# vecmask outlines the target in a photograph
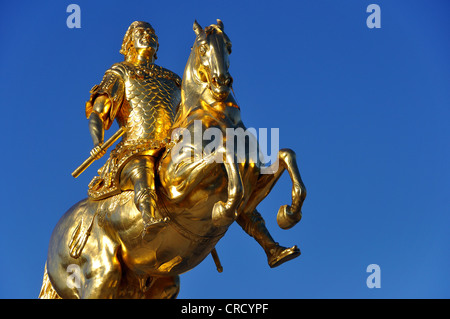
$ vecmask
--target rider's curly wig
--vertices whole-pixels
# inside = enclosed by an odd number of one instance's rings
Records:
[[[125,57],[136,54],[133,44],[133,33],[136,28],[141,28],[150,29],[151,31],[155,36],[157,38],[155,31],[151,25],[149,23],[141,21],[134,21],[129,27],[126,32],[124,37],[123,40],[121,48],[119,52],[125,56]],[[157,46],[159,48],[159,44],[157,40]],[[157,59],[156,52],[155,53],[155,59]]]

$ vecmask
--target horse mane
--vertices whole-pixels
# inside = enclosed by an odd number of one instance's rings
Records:
[[[215,33],[223,33],[223,31],[221,27],[215,24],[213,24],[204,28],[204,30],[207,35]]]

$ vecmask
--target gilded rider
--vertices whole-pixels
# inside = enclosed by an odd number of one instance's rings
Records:
[[[105,154],[100,151],[100,146],[104,141],[104,130],[109,129],[115,118],[120,126],[126,129],[123,139],[112,152],[110,157],[90,184],[88,193],[91,199],[98,200],[114,195],[126,190],[135,190],[134,201],[136,206],[142,215],[144,226],[143,236],[151,230],[155,230],[165,225],[165,221],[158,212],[156,204],[157,196],[155,189],[155,163],[159,155],[169,141],[170,132],[176,110],[181,98],[180,93],[181,78],[174,73],[155,64],[159,43],[153,27],[147,22],[135,21],[129,27],[124,37],[120,53],[125,56],[125,61],[115,64],[107,70],[100,84],[94,86],[90,92],[91,96],[86,105],[86,115],[89,120],[89,130],[94,143],[94,150],[90,153],[98,159]]]

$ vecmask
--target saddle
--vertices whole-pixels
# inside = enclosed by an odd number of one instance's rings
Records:
[[[120,174],[124,166],[133,158],[140,155],[144,155],[150,151],[157,151],[161,155],[161,151],[169,145],[170,139],[168,138],[164,138],[166,139],[153,141],[147,140],[136,140],[124,142],[120,142],[115,149],[111,151],[110,157],[102,167],[98,171],[98,176],[95,176],[88,185],[88,194],[91,199],[96,200],[101,200],[121,193],[120,182]]]

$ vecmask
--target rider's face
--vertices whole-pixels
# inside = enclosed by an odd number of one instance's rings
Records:
[[[134,47],[138,52],[143,53],[143,51],[150,54],[150,55],[154,55],[156,53],[158,46],[157,42],[157,38],[156,36],[151,29],[138,27],[134,29],[133,36],[133,43]]]

